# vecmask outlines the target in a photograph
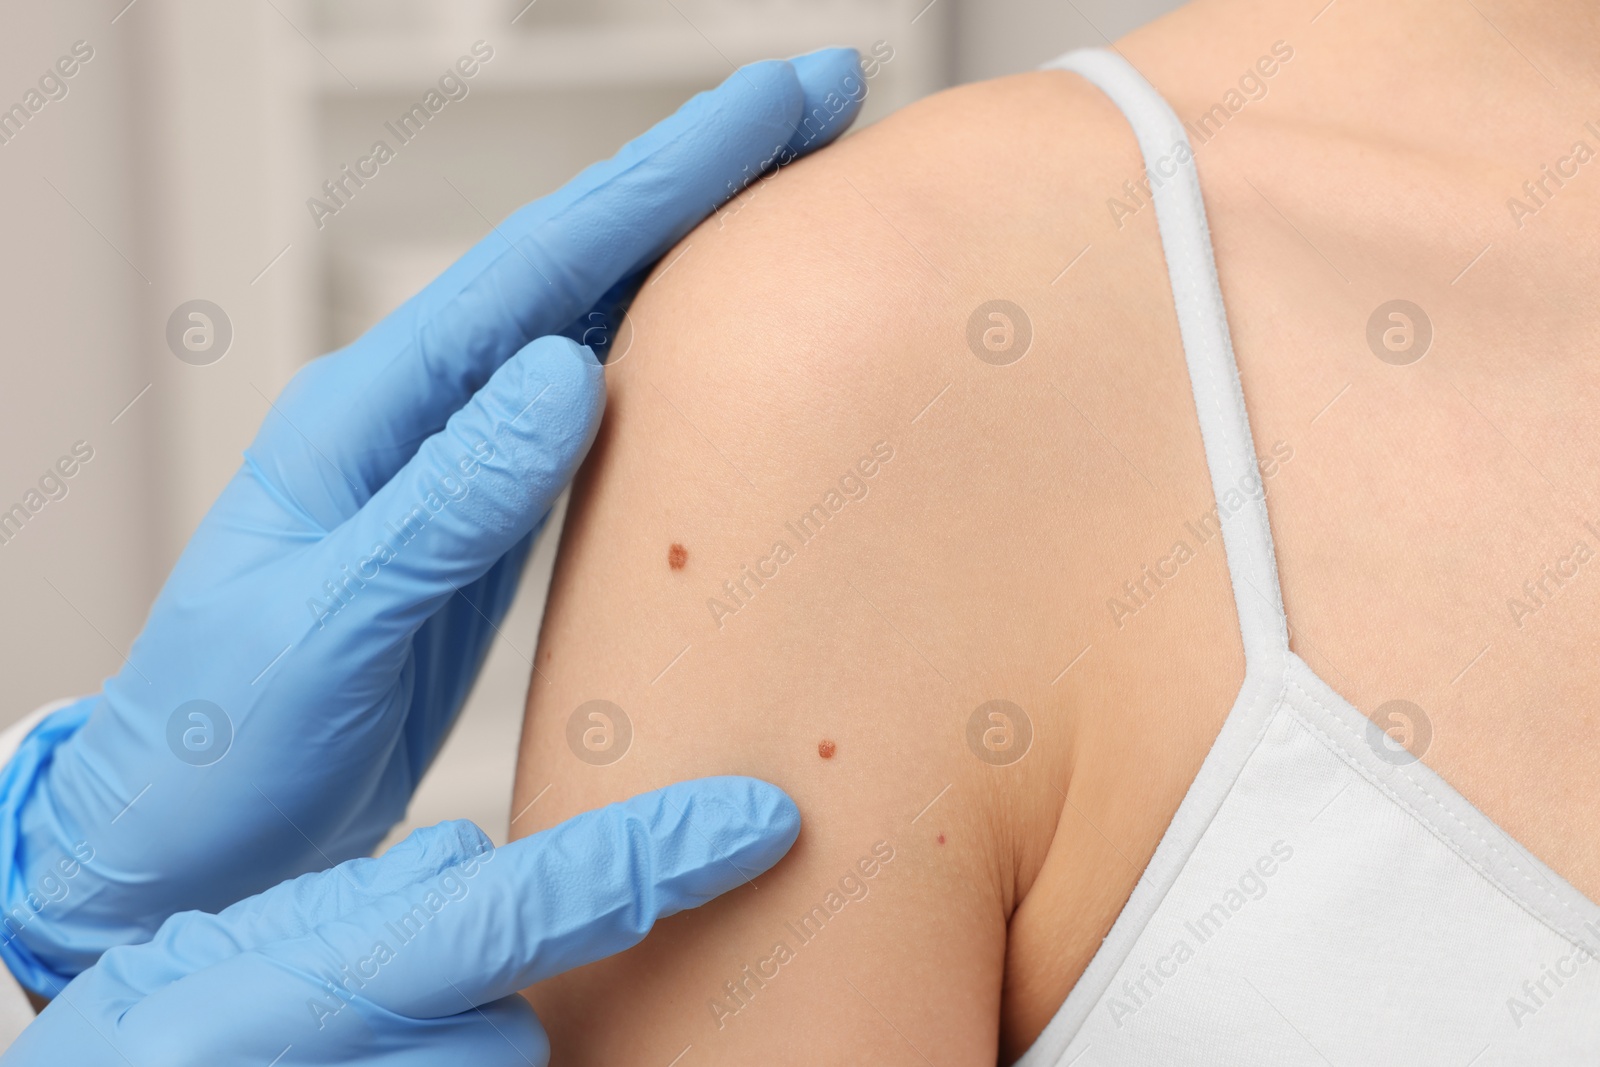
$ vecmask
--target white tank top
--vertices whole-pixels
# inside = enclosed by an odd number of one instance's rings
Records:
[[[1083,49],[1045,65],[1078,73],[1106,93],[1130,122],[1151,175],[1154,202],[1222,531],[1246,659],[1246,676],[1230,714],[1136,888],[1084,974],[1019,1067],[1200,1064],[1330,1067],[1600,1064],[1600,908],[1530,854],[1433,772],[1397,746],[1290,650],[1265,500],[1222,299],[1192,150],[1174,111],[1125,59],[1108,51]]]

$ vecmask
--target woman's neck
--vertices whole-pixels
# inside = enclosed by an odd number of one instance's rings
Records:
[[[1183,118],[1204,112],[1236,86],[1239,71],[1285,47],[1295,56],[1267,84],[1261,103],[1249,107],[1261,115],[1341,132],[1425,154],[1511,168],[1581,134],[1586,120],[1600,124],[1600,8],[1588,0],[1295,0],[1199,0],[1125,37],[1117,47],[1154,81]]]

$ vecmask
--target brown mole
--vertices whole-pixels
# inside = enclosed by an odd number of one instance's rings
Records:
[[[836,751],[836,744],[831,740],[824,739],[818,744],[818,753],[821,758],[826,759],[831,759]]]
[[[672,570],[681,570],[685,566],[688,556],[685,547],[679,543],[672,543],[668,549],[667,558],[669,566]]]

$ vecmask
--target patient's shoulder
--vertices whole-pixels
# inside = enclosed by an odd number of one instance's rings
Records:
[[[1142,172],[1136,141],[1113,106],[1075,75],[1043,71],[940,93],[754,185],[665,256],[633,304],[631,336],[607,367],[608,413],[574,494],[541,641],[519,766],[516,833],[670,780],[711,773],[756,774],[791,791],[806,823],[799,845],[754,894],[736,895],[674,922],[621,962],[546,984],[534,1002],[553,1009],[620,988],[634,1028],[552,1031],[569,1062],[626,1062],[648,1037],[668,1059],[688,1042],[737,1055],[783,1046],[810,1062],[903,1058],[907,1051],[882,1019],[953,1062],[992,1063],[998,1041],[1014,1049],[1042,1026],[1109,927],[1210,743],[1230,698],[1226,627],[1195,637],[1196,619],[1227,618],[1228,586],[1220,548],[1201,555],[1129,628],[1105,604],[1211,502],[1153,211],[1115,220],[1105,201]],[[847,909],[776,994],[716,992],[821,898],[844,899],[828,888],[880,843],[894,865],[872,883],[873,904]],[[628,758],[596,764],[576,749],[576,715],[595,697],[627,710]],[[848,977],[882,1016],[852,1000],[824,1035],[813,1022]],[[683,1016],[682,990],[710,990],[710,1015]],[[944,967],[930,988],[899,981],[933,958]]]
[[[662,374],[720,388],[687,402],[710,405],[737,448],[784,434],[783,409],[791,409],[811,426],[858,438],[852,417],[909,422],[946,385],[960,406],[998,418],[1016,414],[1023,393],[1061,406],[1060,390],[1076,378],[1081,387],[1064,410],[1136,422],[1149,404],[1129,401],[1120,382],[1135,381],[1141,391],[1187,397],[1181,362],[1171,360],[1177,335],[1154,212],[1128,208],[1128,187],[1144,179],[1138,146],[1122,115],[1095,87],[1067,71],[1039,71],[941,91],[755,183],[665,256],[632,311],[634,345],[653,366],[622,365],[612,377],[614,399],[634,387],[631,378]],[[1145,460],[1163,467],[1159,439]]]
[[[851,260],[856,270],[821,280],[831,292],[852,288],[867,274],[877,283],[861,294],[867,300],[887,291],[947,296],[987,284],[1008,283],[1026,289],[1055,285],[1079,251],[1126,230],[1125,216],[1111,202],[1128,198],[1124,183],[1143,181],[1143,168],[1136,142],[1120,113],[1101,92],[1074,74],[1052,69],[961,86],[932,95],[754,184],[689,238],[688,246],[721,244],[716,258],[724,270],[740,270],[749,254],[771,260],[773,238],[796,237],[797,261],[770,266],[782,274],[804,271],[838,256]],[[1101,249],[1093,271],[1102,276],[1128,257],[1148,256],[1151,242],[1132,240]],[[1051,295],[1071,299],[1073,285],[1049,289]],[[1144,236],[1155,237],[1154,217],[1145,217]]]

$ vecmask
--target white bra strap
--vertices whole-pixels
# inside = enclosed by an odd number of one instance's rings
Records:
[[[1287,648],[1287,633],[1265,497],[1224,308],[1194,156],[1181,122],[1164,99],[1123,56],[1104,49],[1083,49],[1067,54],[1045,65],[1079,74],[1103,91],[1127,118],[1138,140],[1149,179],[1220,522],[1248,666],[1278,660]]]

